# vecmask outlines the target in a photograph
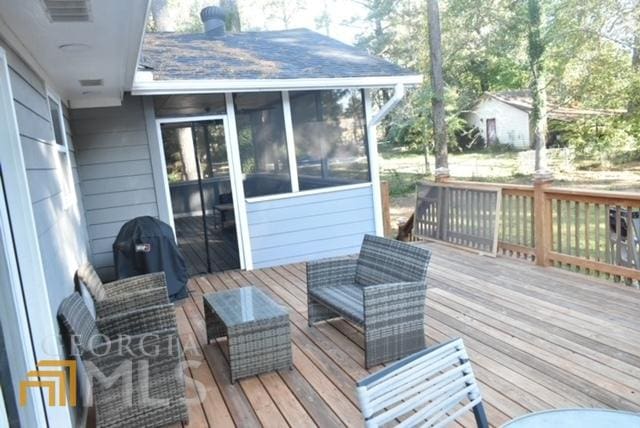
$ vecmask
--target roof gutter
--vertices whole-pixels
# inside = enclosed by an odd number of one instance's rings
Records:
[[[421,84],[423,80],[422,75],[381,76],[293,79],[222,79],[200,80],[154,80],[151,72],[137,72],[131,91],[133,95],[158,95],[181,94],[210,93],[243,92],[279,91],[288,90],[312,90],[350,88],[395,88],[397,93],[398,84],[402,86],[404,92],[404,85],[412,86]]]

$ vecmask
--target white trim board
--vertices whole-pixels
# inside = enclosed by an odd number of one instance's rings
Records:
[[[21,272],[23,288],[20,292],[24,298],[35,356],[37,360],[65,359],[59,349],[57,341],[58,334],[56,321],[51,311],[46,281],[29,189],[19,132],[5,51],[0,48],[0,161],[2,165],[5,184],[8,191],[6,197],[9,210],[13,213],[18,213],[12,219],[16,255],[21,265],[25,267]],[[53,426],[64,428],[72,426],[71,416],[68,408],[57,406],[45,406],[47,423]],[[31,360],[26,363],[31,369],[35,369],[35,361]],[[22,338],[26,341],[27,337]]]
[[[254,197],[245,199],[247,203],[254,203],[301,197],[326,193],[332,193],[363,188],[368,188],[372,186],[372,182],[364,182],[366,183],[361,183],[327,187],[323,188],[309,190],[305,190],[292,193],[292,192],[271,195]]]
[[[132,95],[157,95],[211,93],[244,92],[310,90],[353,88],[391,88],[399,84],[410,85],[417,85],[422,83],[423,75],[386,76],[327,78],[289,79],[218,79],[186,80],[149,80],[149,72],[137,72],[132,87]]]

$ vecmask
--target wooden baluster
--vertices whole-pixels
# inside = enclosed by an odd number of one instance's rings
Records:
[[[509,242],[513,243],[517,243],[518,241],[517,239],[513,239],[513,195],[509,195]]]
[[[632,207],[627,205],[626,210],[627,236],[626,235],[627,249],[627,262],[628,267],[634,267],[639,268],[635,262],[636,254],[634,244],[633,222],[632,215]]]
[[[531,235],[530,239],[531,243],[531,249],[535,249],[536,245],[535,238],[536,234],[535,227],[535,207],[534,198],[532,197],[528,199],[530,199],[531,211],[530,209]]]
[[[515,221],[516,235],[516,242],[520,243],[520,225],[521,221],[520,218],[521,214],[520,207],[520,196],[516,194],[515,199],[515,205],[516,203],[515,211],[516,217]],[[517,256],[520,257],[520,252],[516,252]]]
[[[579,230],[580,221],[579,220],[580,207],[580,203],[574,200],[574,236],[575,256],[580,256]],[[576,266],[576,271],[580,271],[580,267]]]
[[[590,259],[590,255],[589,234],[589,203],[584,203],[584,256],[586,259]],[[590,274],[590,269],[586,269],[586,273]]]
[[[605,204],[603,208],[604,222],[603,220],[604,225],[605,239],[605,255],[606,263],[611,264],[616,264],[612,261],[613,256],[611,253],[611,243],[610,218],[609,210],[610,206]],[[607,272],[606,277],[607,279],[610,278],[610,274]]]
[[[562,246],[562,200],[556,200],[556,209],[557,213],[556,218],[556,227],[557,231],[556,235],[557,245],[557,253],[563,253]],[[561,267],[563,263],[558,263],[558,266]]]
[[[621,254],[622,246],[622,232],[621,219],[620,206],[615,206],[615,215],[616,235],[615,264],[620,266],[624,266],[624,263],[622,259],[622,252]],[[616,281],[620,281],[620,277],[621,276],[617,275],[613,277]]]
[[[600,231],[601,225],[599,221],[600,218],[599,213],[600,208],[600,204],[594,204],[594,225],[595,239],[594,246],[595,258],[597,261],[601,261],[601,252]]]

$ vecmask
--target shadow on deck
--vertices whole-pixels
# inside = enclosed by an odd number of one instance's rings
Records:
[[[428,345],[459,336],[465,340],[485,402],[489,420],[494,427],[528,412],[552,408],[577,407],[602,407],[640,412],[640,291],[554,268],[542,268],[513,259],[484,257],[436,244],[427,244],[433,251],[427,297],[425,329]],[[190,405],[190,426],[362,426],[354,382],[370,373],[364,367],[361,332],[346,321],[333,321],[308,328],[307,322],[305,265],[297,264],[249,272],[236,271],[193,277],[188,284],[192,295],[177,307],[179,327],[187,358],[195,362],[189,370],[189,396],[195,396],[195,380],[205,389],[202,405],[194,399]],[[294,369],[248,378],[230,385],[224,339],[207,346],[201,294],[249,285],[256,285],[289,310],[292,327]],[[471,414],[458,426],[475,426]]]

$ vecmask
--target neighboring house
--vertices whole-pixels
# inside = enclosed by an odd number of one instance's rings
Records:
[[[240,268],[249,269],[356,252],[364,233],[382,234],[375,124],[402,98],[405,86],[421,82],[421,76],[326,37],[304,30],[223,35],[219,12],[214,9],[204,13],[206,34],[144,34],[148,0],[74,1],[0,1],[0,231],[0,324],[3,335],[0,351],[3,384],[0,412],[25,426],[72,427],[76,415],[66,407],[46,405],[38,390],[30,389],[26,407],[17,406],[15,386],[39,360],[64,358],[55,315],[60,301],[74,289],[74,272],[83,261],[92,260],[106,280],[114,277],[111,246],[122,224],[135,216],[151,215],[179,228],[182,218],[194,219],[195,227],[202,227],[202,213],[212,215],[225,199],[233,220],[229,229],[221,225]],[[191,236],[190,251],[221,258],[214,241],[206,246],[200,233]],[[374,114],[370,93],[381,88],[396,89],[391,101]]]
[[[477,129],[487,145],[499,143],[513,146],[514,148],[526,150],[532,147],[532,137],[531,114],[533,109],[530,91],[526,90],[514,90],[516,91],[487,92],[475,103],[473,107],[465,116],[467,123]],[[550,121],[554,120],[568,122],[581,118],[605,115],[619,114],[619,111],[599,109],[581,109],[561,106],[551,103],[548,107],[548,117]]]

